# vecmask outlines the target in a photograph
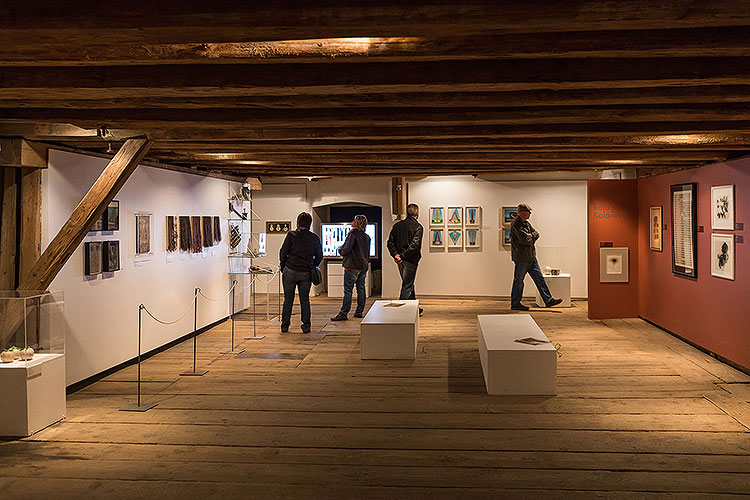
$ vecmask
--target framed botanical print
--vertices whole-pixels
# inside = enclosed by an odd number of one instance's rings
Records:
[[[662,251],[663,249],[662,237],[663,233],[662,228],[662,206],[654,206],[650,208],[649,216],[650,238],[650,249],[656,251]]]
[[[464,245],[466,249],[481,249],[481,229],[466,229],[465,234]]]
[[[445,229],[441,228],[430,228],[430,248],[445,248]]]
[[[734,217],[735,213],[734,190],[734,185],[726,185],[722,186],[713,186],[711,190],[712,229],[717,230],[734,230]]]
[[[734,280],[735,264],[735,259],[734,234],[717,234],[715,233],[711,235],[711,272],[712,276],[730,280]]]
[[[430,221],[429,226],[442,226],[445,224],[444,211],[444,207],[430,207]]]
[[[450,248],[463,248],[463,231],[459,229],[450,229],[447,234],[448,236],[447,246]]]
[[[463,207],[456,206],[452,206],[447,208],[447,222],[448,226],[463,226]]]
[[[671,195],[672,251],[672,269],[673,273],[693,278],[697,277],[697,200],[696,193],[697,189],[695,182],[670,186]]]
[[[465,218],[464,223],[465,227],[481,227],[481,207],[477,206],[467,206],[464,210],[464,216]]]

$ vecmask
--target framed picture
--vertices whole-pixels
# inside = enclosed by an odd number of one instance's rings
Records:
[[[722,186],[712,186],[711,191],[712,229],[717,230],[734,230],[735,216],[734,185],[726,185]]]
[[[697,278],[697,207],[696,186],[695,182],[670,186],[671,196],[672,251],[672,269],[673,273],[690,277]]]
[[[285,234],[291,231],[291,221],[266,221],[266,233],[271,234]]]
[[[511,245],[511,232],[509,228],[502,228],[501,231],[502,245],[508,247],[512,246]]]
[[[166,250],[169,252],[175,252],[178,247],[178,231],[177,220],[178,220],[176,216],[166,216],[166,232],[167,230],[166,239],[167,237]]]
[[[84,245],[84,274],[88,276],[96,275],[101,273],[103,261],[102,256],[102,252],[103,242],[86,242]]]
[[[201,224],[201,217],[197,216],[190,216],[191,227],[191,231],[192,239],[191,247],[192,253],[201,253],[203,248],[203,244]]]
[[[135,212],[136,239],[136,256],[147,255],[153,253],[152,242],[153,220],[153,214],[146,212]]]
[[[178,220],[179,222],[179,246],[181,251],[186,252],[191,251],[192,247],[192,237],[191,224],[190,217],[186,216],[179,216]]]
[[[600,282],[605,283],[620,283],[629,281],[629,249],[626,247],[616,247],[612,248],[600,248]]]
[[[513,221],[517,216],[517,206],[513,206],[511,207],[507,206],[501,208],[501,225],[504,227],[509,227]]]
[[[103,231],[104,229],[104,219],[106,215],[106,210],[104,214],[96,220],[90,229],[89,232],[94,232]]]
[[[430,207],[430,226],[441,226],[445,224],[444,211],[444,207]]]
[[[481,229],[465,229],[465,240],[464,245],[466,249],[477,249],[481,248]]]
[[[711,235],[711,272],[712,276],[730,280],[734,280],[735,262],[735,257],[734,234],[717,234],[715,233]]]
[[[108,206],[103,215],[103,222],[104,230],[111,231],[115,231],[119,230],[119,201],[113,200]]]
[[[112,240],[104,242],[103,253],[103,271],[108,272],[112,272],[120,270],[120,252],[119,241],[115,240]]]
[[[445,229],[441,228],[430,228],[430,248],[445,248]]]
[[[463,208],[458,206],[447,207],[447,222],[448,226],[463,226]]]
[[[663,223],[662,220],[662,206],[654,206],[650,208],[649,222],[650,228],[650,249],[656,251],[663,251],[662,234]]]
[[[449,229],[447,233],[448,237],[447,246],[450,248],[463,248],[463,231],[459,229]]]
[[[467,206],[464,211],[465,219],[464,223],[465,227],[481,227],[481,207],[477,206]]]
[[[204,247],[210,247],[214,245],[213,234],[213,221],[211,216],[201,216],[202,236],[202,242]]]

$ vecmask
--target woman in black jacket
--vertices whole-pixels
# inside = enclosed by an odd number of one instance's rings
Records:
[[[298,290],[301,309],[301,328],[303,333],[309,333],[311,326],[311,314],[309,296],[312,283],[310,273],[312,267],[320,265],[323,257],[320,238],[310,231],[312,216],[306,212],[301,212],[297,218],[297,229],[288,233],[282,245],[280,252],[280,264],[284,294],[284,301],[281,322],[281,328],[282,334],[288,332],[296,288]]]

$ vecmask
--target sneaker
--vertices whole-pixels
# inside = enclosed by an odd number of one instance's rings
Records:
[[[281,329],[281,333],[288,333],[289,328],[287,325],[286,327],[282,326]]]
[[[362,318],[364,317],[363,313],[355,312],[353,316],[355,318]]]
[[[423,308],[419,308],[419,316],[421,317],[423,314],[424,310]]]
[[[530,308],[520,303],[519,304],[513,305],[512,304],[510,310],[526,311],[530,310]]]
[[[347,316],[340,313],[335,316],[331,318],[331,321],[342,321],[347,320]]]
[[[553,298],[551,301],[546,304],[546,307],[552,307],[562,303],[563,301],[563,299],[557,298],[558,299]]]

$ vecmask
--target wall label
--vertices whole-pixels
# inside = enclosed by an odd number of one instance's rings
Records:
[[[699,233],[703,233],[704,231],[704,226],[700,225],[698,226],[697,227],[697,232]]]
[[[610,248],[614,246],[613,244],[614,243],[610,241],[608,242],[600,242],[600,247],[603,248]]]
[[[744,230],[744,223],[738,222],[736,222],[735,225],[735,230]]]
[[[735,242],[738,243],[744,243],[744,236],[740,235],[735,235]]]

